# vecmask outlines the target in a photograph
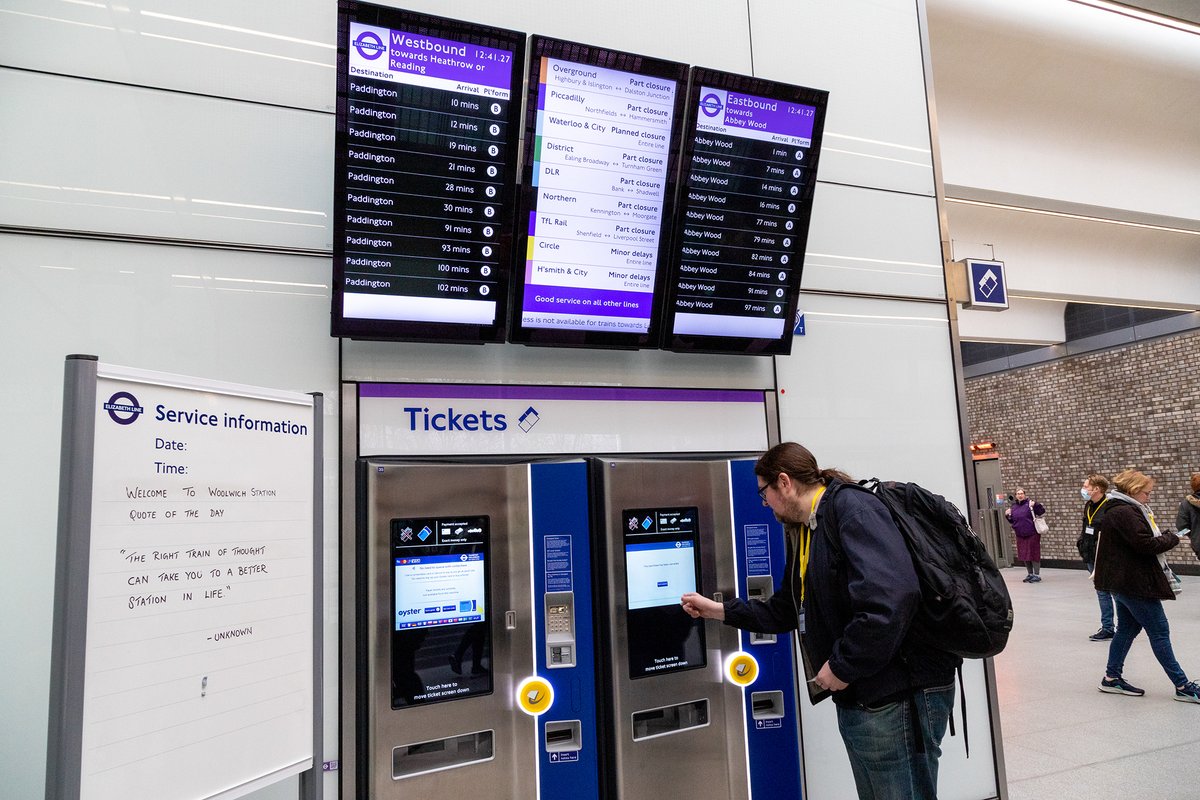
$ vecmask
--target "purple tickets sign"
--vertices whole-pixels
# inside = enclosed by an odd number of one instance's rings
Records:
[[[391,30],[388,54],[388,69],[509,90],[511,81],[511,52],[504,50],[409,33],[401,30]]]
[[[723,123],[726,127],[760,131],[766,133],[806,138],[811,138],[814,126],[816,109],[812,106],[729,91],[725,93]],[[706,89],[701,92],[702,103],[706,103],[705,114],[710,106],[720,102],[719,93]]]

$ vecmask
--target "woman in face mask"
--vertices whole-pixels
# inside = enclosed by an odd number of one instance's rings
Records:
[[[1144,695],[1144,690],[1130,684],[1122,676],[1125,659],[1135,637],[1145,630],[1155,656],[1174,686],[1176,700],[1200,704],[1200,686],[1189,680],[1174,655],[1162,601],[1175,599],[1166,570],[1165,553],[1177,545],[1180,539],[1175,533],[1160,531],[1148,504],[1154,481],[1137,470],[1126,470],[1113,477],[1114,490],[1107,494],[1109,502],[1099,530],[1094,581],[1097,589],[1111,592],[1116,603],[1117,629],[1111,642],[1106,671],[1099,687],[1101,692],[1134,696]]]
[[[1014,502],[1005,512],[1006,518],[1014,530],[1017,544],[1017,557],[1025,563],[1027,575],[1022,582],[1033,583],[1040,582],[1040,535],[1036,530],[1034,518],[1044,515],[1045,507],[1027,497],[1023,488],[1016,488]]]

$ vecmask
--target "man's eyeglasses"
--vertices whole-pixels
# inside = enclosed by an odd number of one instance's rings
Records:
[[[777,479],[777,477],[757,488],[757,492],[762,502],[766,503],[765,494],[767,490]]]

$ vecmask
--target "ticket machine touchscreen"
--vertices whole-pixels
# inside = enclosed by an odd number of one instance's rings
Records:
[[[626,509],[622,513],[625,555],[630,678],[640,678],[703,667],[707,664],[703,620],[693,620],[681,609],[680,598],[685,592],[697,591],[699,570],[697,508],[692,507]]]
[[[492,693],[493,681],[490,649],[488,551],[489,517],[481,516],[391,519],[391,543],[393,567],[392,594],[392,708],[403,708]]]

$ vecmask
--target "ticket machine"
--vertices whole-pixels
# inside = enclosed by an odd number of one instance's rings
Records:
[[[771,567],[782,570],[782,556],[773,560],[764,550],[773,546],[779,553],[782,539],[761,506],[744,508],[755,489],[751,462],[734,462],[742,473],[737,492],[732,492],[730,460],[642,460],[596,459],[591,462],[596,499],[595,554],[602,635],[602,680],[610,700],[605,706],[609,748],[608,775],[610,798],[658,797],[669,786],[671,795],[692,798],[799,798],[800,787],[795,698],[790,637],[766,638],[754,645],[734,628],[712,620],[691,620],[680,607],[680,595],[693,590],[719,600],[739,591],[739,565],[746,557],[744,525],[754,525],[750,541],[759,581],[751,584],[759,591],[772,591]],[[743,541],[739,563],[737,536]]]
[[[533,464],[419,464],[367,459],[358,462],[360,497],[360,678],[361,713],[358,740],[361,768],[355,797],[377,799],[473,796],[486,789],[493,797],[594,798],[599,796],[586,463],[581,461]]]

